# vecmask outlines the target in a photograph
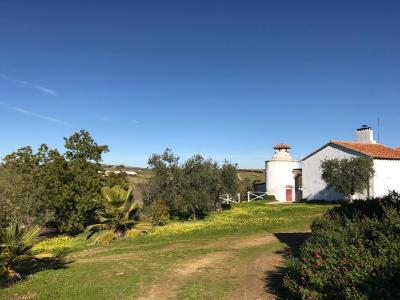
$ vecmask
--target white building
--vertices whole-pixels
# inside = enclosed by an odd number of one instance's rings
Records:
[[[377,197],[386,195],[391,190],[400,191],[400,148],[392,148],[381,144],[377,144],[373,139],[373,132],[370,127],[364,126],[356,130],[356,142],[331,141],[304,158],[302,161],[302,186],[303,198],[310,200],[338,200],[345,199],[345,195],[337,193],[327,186],[321,178],[322,171],[321,164],[324,159],[360,157],[368,157],[373,159],[375,174],[370,180],[369,189],[361,194],[355,195],[355,198]]]
[[[290,146],[286,144],[278,144],[274,146],[275,152],[271,160],[265,162],[265,166],[266,184],[266,193],[269,195],[274,195],[277,200],[283,202],[288,201],[292,201],[296,199],[295,194],[295,178],[292,170],[299,169],[299,163],[295,160],[293,160],[289,152]]]
[[[135,176],[138,174],[135,171],[123,170],[122,171],[118,170],[107,170],[106,172],[105,170],[105,175],[114,174],[126,173],[129,176]]]

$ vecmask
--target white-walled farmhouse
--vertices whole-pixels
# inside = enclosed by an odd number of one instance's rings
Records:
[[[329,188],[321,178],[322,171],[321,164],[324,159],[359,157],[368,157],[373,159],[375,174],[370,180],[369,189],[360,194],[356,194],[354,198],[380,197],[388,194],[390,190],[400,191],[400,150],[376,143],[373,138],[373,132],[371,128],[366,126],[356,130],[356,142],[332,141],[326,144],[306,157],[302,161],[303,198],[310,200],[338,200],[345,199],[345,195],[339,194]]]
[[[311,200],[336,200],[341,199],[345,196],[338,193],[327,187],[321,176],[322,175],[321,164],[323,160],[336,158],[341,159],[346,158],[357,157],[357,154],[353,151],[346,149],[340,148],[333,143],[331,143],[302,160],[302,169],[303,185],[302,190],[303,194],[303,198]],[[364,195],[356,195],[359,197]]]
[[[274,146],[275,152],[271,160],[265,162],[266,188],[267,194],[274,195],[276,199],[282,202],[304,199],[311,200],[341,200],[346,198],[346,196],[336,192],[332,189],[328,187],[321,177],[322,174],[321,165],[324,159],[339,159],[357,157],[367,157],[372,159],[375,173],[369,181],[369,188],[362,193],[354,195],[354,198],[363,199],[370,197],[378,197],[386,195],[393,190],[400,192],[400,147],[396,148],[389,147],[378,143],[373,139],[373,131],[369,126],[364,126],[356,130],[355,137],[355,141],[351,142],[345,141],[333,141],[329,142],[301,160],[300,162],[293,160],[289,152],[290,146],[283,144],[278,144]]]

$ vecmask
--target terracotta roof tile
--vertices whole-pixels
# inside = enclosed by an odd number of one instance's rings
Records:
[[[400,148],[393,148],[380,144],[372,144],[352,142],[338,141],[331,141],[331,143],[360,153],[364,154],[373,158],[382,159],[396,159],[394,160],[400,159]]]

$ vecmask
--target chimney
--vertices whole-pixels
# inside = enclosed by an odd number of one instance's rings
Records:
[[[376,142],[373,138],[373,132],[372,128],[367,125],[362,125],[362,127],[356,130],[356,142],[361,143],[371,143],[375,144]]]

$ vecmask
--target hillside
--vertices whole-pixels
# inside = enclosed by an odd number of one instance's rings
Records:
[[[133,171],[138,174],[134,176],[128,176],[128,180],[134,187],[140,183],[144,183],[150,178],[152,174],[152,170],[148,168],[134,167],[124,166],[120,166],[122,171]],[[238,169],[238,177],[240,181],[244,181],[249,180],[251,183],[255,181],[265,182],[265,176],[264,170],[260,169]],[[106,170],[114,170],[119,166],[113,165],[107,165],[103,165]]]
[[[274,287],[277,271],[283,263],[283,255],[287,249],[294,247],[306,237],[310,222],[333,206],[327,205],[297,204],[288,205],[270,204],[262,201],[234,205],[230,210],[211,214],[202,221],[174,222],[163,227],[158,227],[145,236],[134,240],[125,239],[114,242],[109,246],[91,246],[91,240],[86,240],[84,234],[73,238],[59,238],[39,244],[34,250],[65,254],[60,256],[34,263],[20,272],[24,275],[25,279],[1,291],[0,299],[217,299],[270,299],[276,296]]]

